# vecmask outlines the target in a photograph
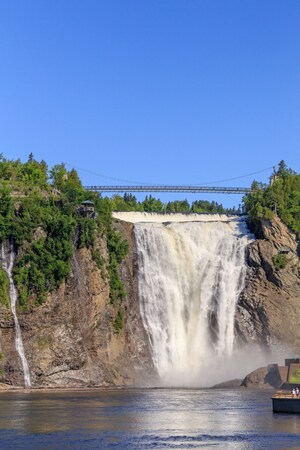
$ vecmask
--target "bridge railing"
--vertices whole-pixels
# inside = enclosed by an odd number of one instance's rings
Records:
[[[90,191],[105,192],[117,193],[134,192],[171,192],[194,193],[213,193],[236,194],[243,194],[251,192],[251,188],[237,187],[226,187],[204,186],[183,186],[177,185],[173,186],[169,185],[161,185],[153,186],[155,185],[145,186],[147,185],[125,186],[116,185],[114,186],[85,186],[85,189]]]

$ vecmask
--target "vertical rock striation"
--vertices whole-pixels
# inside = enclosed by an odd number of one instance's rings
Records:
[[[24,349],[29,365],[32,385],[36,387],[59,387],[112,386],[140,384],[146,385],[159,377],[151,357],[151,342],[144,328],[138,298],[138,255],[133,224],[116,220],[115,225],[129,242],[129,254],[121,265],[120,270],[127,294],[123,302],[125,325],[118,334],[113,327],[119,305],[110,303],[107,271],[105,266],[98,268],[89,249],[74,249],[70,276],[57,291],[49,293],[44,305],[25,310],[17,309],[19,323],[22,334]],[[258,239],[247,246],[247,259],[248,265],[244,288],[239,297],[235,313],[235,336],[240,345],[251,343],[273,350],[286,346],[299,355],[300,341],[300,276],[299,249],[297,239],[279,219],[263,221],[254,230]],[[24,371],[15,346],[15,328],[13,314],[7,306],[0,304],[0,382],[15,386],[24,386]],[[98,237],[96,246],[107,266],[108,260],[107,246],[104,238]],[[214,324],[214,316],[210,315],[210,321]]]
[[[245,288],[241,294],[236,313],[236,326],[237,334],[241,342],[254,343],[271,350],[280,350],[286,348],[299,355],[300,347],[300,275],[299,244],[295,235],[276,217],[272,220],[262,220],[253,230],[259,238],[249,245],[247,259],[249,268],[247,272]],[[282,267],[275,260],[283,262]]]
[[[49,294],[47,300],[42,306],[34,307],[27,311],[18,312],[25,350],[30,368],[32,385],[36,387],[63,387],[106,386],[138,384],[141,379],[146,383],[152,367],[150,358],[147,353],[142,326],[139,320],[139,311],[133,294],[134,290],[132,279],[130,255],[121,268],[125,278],[128,295],[124,302],[126,327],[116,334],[113,324],[118,306],[110,304],[106,268],[98,269],[89,249],[75,249],[71,264],[71,274],[58,290]],[[23,386],[23,370],[14,346],[14,325],[11,313],[3,305],[0,309],[0,350],[3,356],[1,363],[2,367],[1,382],[13,385]],[[99,238],[97,246],[104,259],[108,260],[106,242]]]

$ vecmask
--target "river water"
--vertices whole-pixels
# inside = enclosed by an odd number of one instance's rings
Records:
[[[300,449],[300,416],[292,415],[272,414],[270,391],[227,390],[159,389],[128,389],[124,390],[93,391],[29,392],[0,392],[0,449],[114,449],[229,449],[246,450],[255,449]]]

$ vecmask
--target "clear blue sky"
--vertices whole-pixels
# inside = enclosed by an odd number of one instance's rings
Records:
[[[31,151],[37,159],[45,159],[50,166],[63,161],[76,169],[85,184],[115,184],[115,180],[93,175],[89,171],[122,180],[164,184],[196,184],[234,178],[270,167],[284,159],[289,167],[300,173],[300,0],[294,0],[18,0],[0,0],[0,151],[8,158],[25,160]],[[222,183],[226,185],[247,186],[254,178],[266,182],[271,172],[270,168],[258,175]],[[229,206],[240,202],[235,196],[214,198]]]

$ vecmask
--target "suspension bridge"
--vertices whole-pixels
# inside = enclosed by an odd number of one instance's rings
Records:
[[[186,193],[209,193],[232,194],[245,194],[251,192],[251,188],[243,187],[226,187],[204,186],[190,185],[192,186],[184,185],[117,185],[97,185],[95,186],[85,186],[84,188],[87,190],[102,193],[102,192],[119,193],[144,192],[143,193],[157,192]]]

